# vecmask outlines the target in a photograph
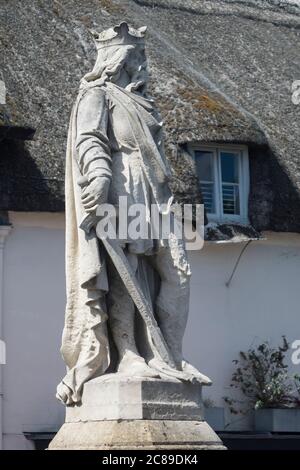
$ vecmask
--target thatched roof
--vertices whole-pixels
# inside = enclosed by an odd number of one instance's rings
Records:
[[[5,84],[3,80],[1,80],[1,72],[0,75],[0,141],[4,139],[11,139],[24,140],[31,139],[34,134],[34,129],[27,126],[21,125],[17,122],[13,118],[8,106],[6,102],[6,89]]]
[[[0,1],[0,69],[7,88],[8,104],[18,123],[36,128],[35,139],[16,151],[12,142],[6,143],[6,156],[1,157],[1,174],[6,173],[6,193],[0,188],[0,210],[63,210],[63,190],[64,158],[68,119],[80,78],[93,66],[95,52],[88,28],[102,30],[124,19],[136,26],[148,25],[148,55],[152,73],[151,90],[164,117],[166,125],[168,155],[174,170],[172,188],[180,200],[199,200],[198,187],[193,165],[180,151],[178,144],[192,141],[207,142],[229,142],[248,143],[250,151],[251,187],[249,210],[251,221],[256,229],[300,231],[300,166],[299,143],[300,139],[299,110],[291,101],[291,83],[300,77],[299,57],[300,11],[297,2],[273,0],[244,1],[146,0],[32,0],[25,5],[21,0]]]

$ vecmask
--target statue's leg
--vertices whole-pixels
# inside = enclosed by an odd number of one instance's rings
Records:
[[[108,299],[109,321],[109,325],[119,354],[121,358],[128,352],[138,355],[138,353],[134,336],[134,313],[135,309],[134,304],[125,287],[116,269],[110,260],[108,264],[109,288]],[[134,259],[128,256],[128,260],[131,261],[131,265],[134,269]]]
[[[116,269],[110,260],[108,263],[109,289],[108,298],[108,308],[109,324],[112,334],[119,356],[119,361],[118,372],[126,374],[130,376],[156,377],[159,375],[149,367],[138,351],[135,339],[135,306],[125,286]],[[133,270],[136,271],[137,267],[137,256],[130,253],[124,251]]]
[[[173,247],[167,247],[160,250],[159,254],[154,257],[153,263],[161,278],[160,290],[156,302],[156,313],[161,330],[170,349],[178,369],[182,369],[182,343],[187,321],[189,306],[189,298],[190,290],[189,286],[190,280],[189,268],[184,248],[182,244],[173,243]]]

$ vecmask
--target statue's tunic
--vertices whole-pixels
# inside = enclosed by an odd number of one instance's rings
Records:
[[[167,183],[170,171],[164,155],[161,140],[162,129],[160,119],[151,101],[109,83],[104,85],[83,88],[80,92],[72,113],[68,139],[66,170],[66,245],[67,301],[65,323],[61,350],[68,369],[63,383],[71,389],[73,402],[79,402],[83,384],[92,377],[105,373],[110,364],[110,349],[107,328],[106,295],[109,289],[104,254],[94,229],[88,234],[78,227],[86,215],[81,199],[81,188],[84,181],[88,182],[98,176],[106,176],[111,179],[109,202],[118,205],[118,196],[128,196],[128,205],[135,203],[144,203],[148,209],[154,202],[161,212],[168,211],[172,200],[171,193]],[[156,250],[155,241],[149,239],[135,241],[128,239],[132,252],[150,254]]]
[[[106,87],[95,87],[86,91],[81,100],[78,108],[77,131],[77,139],[76,144],[81,172],[86,175],[88,180],[96,176],[108,176],[111,180],[108,202],[118,207],[120,195],[127,198],[128,208],[134,204],[143,204],[149,219],[151,204],[155,204],[163,211],[167,211],[172,200],[170,191],[167,185],[167,179],[170,170],[164,156],[162,145],[162,123],[157,112],[153,107],[152,101],[113,85],[106,85]],[[158,247],[158,243],[150,237],[146,239],[132,240],[128,239],[130,252],[152,254]],[[149,141],[149,134],[151,138],[152,146],[149,150],[145,149],[145,141]],[[146,153],[152,153],[152,162],[148,160]]]

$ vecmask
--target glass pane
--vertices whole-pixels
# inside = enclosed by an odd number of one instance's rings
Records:
[[[222,183],[222,187],[223,209],[223,214],[239,215],[240,213],[239,187],[237,184]]]
[[[223,209],[223,213],[226,214],[239,215],[240,213],[239,181],[239,154],[235,153],[227,152],[220,152],[221,166],[222,190]]]
[[[239,158],[238,154],[234,153],[224,152],[220,152],[221,161],[222,181],[222,182],[233,183],[238,183],[239,181]]]
[[[206,211],[211,214],[215,213],[215,188],[214,171],[214,167],[213,152],[207,151],[196,151],[195,154],[196,165],[198,177],[200,181],[200,186],[204,204]]]
[[[212,152],[200,151],[196,151],[195,153],[197,170],[200,180],[207,181],[213,181],[213,154]]]
[[[214,183],[202,182],[200,182],[201,193],[203,198],[203,202],[206,210],[207,212],[212,214],[215,213],[215,206],[214,187]]]

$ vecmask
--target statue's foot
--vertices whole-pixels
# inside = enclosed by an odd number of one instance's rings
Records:
[[[182,368],[183,372],[192,376],[195,377],[197,381],[204,385],[211,385],[212,383],[212,381],[206,376],[200,372],[193,366],[188,362],[185,360],[183,360],[182,363]]]
[[[57,386],[57,389],[56,398],[62,402],[64,404],[68,406],[69,406],[75,403],[74,402],[72,398],[72,390],[66,385],[62,382]]]
[[[183,381],[194,383],[199,383],[203,385],[211,385],[212,382],[209,378],[202,374],[195,368],[185,361],[182,361],[182,370],[175,369],[171,367],[166,363],[159,359],[160,358],[155,357],[149,361],[149,366],[154,369],[158,371],[162,374],[178,380]]]
[[[118,373],[125,375],[129,377],[139,377],[158,378],[160,377],[157,371],[153,370],[148,366],[143,358],[132,352],[127,352],[122,358],[118,367]]]

